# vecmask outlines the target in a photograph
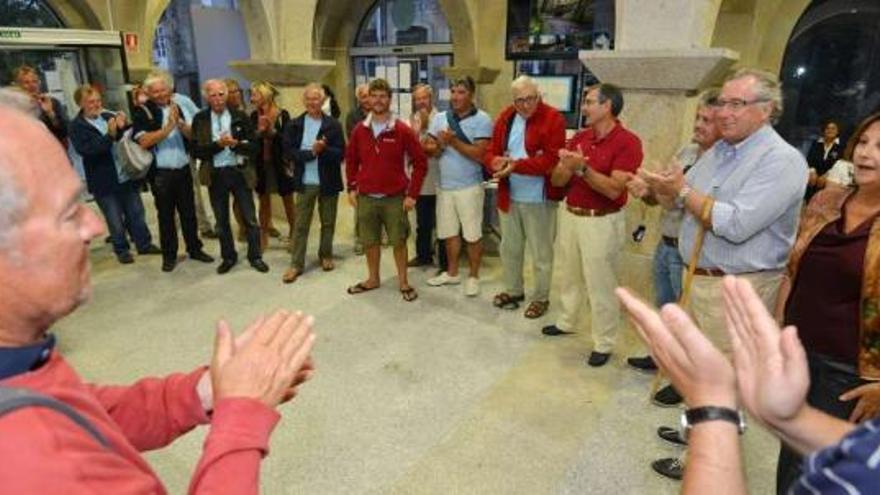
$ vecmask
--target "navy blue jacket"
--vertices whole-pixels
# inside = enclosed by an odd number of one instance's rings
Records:
[[[343,190],[341,164],[344,157],[345,143],[342,128],[339,121],[324,114],[318,136],[326,139],[327,145],[323,152],[318,156],[318,170],[321,195],[330,195],[337,194]],[[302,191],[304,187],[303,180],[305,169],[305,164],[316,157],[311,150],[300,150],[304,132],[306,112],[295,119],[291,120],[285,125],[282,135],[284,158],[293,162],[293,170],[294,190]]]
[[[127,182],[120,185],[115,159],[111,150],[116,140],[120,139],[125,129],[120,129],[117,133],[116,138],[101,134],[99,130],[86,120],[81,111],[70,124],[69,138],[74,148],[82,157],[88,191],[95,196],[106,196],[133,186]],[[114,114],[106,112],[101,115],[106,119],[112,118]]]

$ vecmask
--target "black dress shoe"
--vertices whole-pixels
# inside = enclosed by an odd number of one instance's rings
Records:
[[[592,367],[598,367],[602,366],[607,363],[612,353],[603,353],[592,351],[587,361],[587,364]]]
[[[638,357],[632,357],[627,359],[627,364],[631,367],[637,370],[644,372],[653,374],[658,370],[657,366],[652,357],[650,356]]]
[[[261,273],[265,273],[269,271],[269,266],[261,259],[258,259],[250,261],[250,265],[256,270]]]
[[[119,262],[119,263],[124,264],[130,264],[134,263],[134,259],[130,253],[128,252],[124,252],[116,255]]]
[[[664,458],[654,461],[651,465],[653,470],[663,476],[675,480],[681,480],[683,476],[684,466],[679,458]]]
[[[660,407],[675,407],[683,401],[683,398],[672,385],[667,385],[657,392],[652,399],[652,403]]]
[[[170,272],[174,270],[177,264],[176,260],[164,260],[162,264],[162,268],[161,268],[163,272]]]
[[[230,271],[233,266],[238,262],[234,260],[223,260],[217,268],[217,273],[222,275]]]
[[[161,255],[162,253],[160,248],[153,244],[149,244],[147,247],[138,251],[138,255]]]
[[[675,445],[685,446],[688,445],[687,441],[683,438],[679,429],[665,426],[658,427],[657,433],[660,438],[666,441]]]
[[[561,329],[555,325],[550,325],[543,327],[541,331],[543,335],[550,336],[554,336],[565,335],[574,333],[575,332],[566,331]]]
[[[190,253],[189,257],[194,260],[196,260],[205,263],[212,263],[216,260],[212,257],[203,251],[198,251],[193,253]]]

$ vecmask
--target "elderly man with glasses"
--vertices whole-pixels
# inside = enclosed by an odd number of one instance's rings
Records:
[[[501,309],[516,310],[525,298],[523,275],[524,251],[528,244],[533,264],[535,288],[525,314],[527,318],[540,318],[548,309],[553,256],[553,246],[556,230],[556,209],[564,191],[551,185],[550,175],[559,158],[558,152],[565,144],[565,118],[556,110],[542,101],[535,80],[523,75],[514,80],[511,86],[513,104],[503,110],[495,122],[492,139],[483,160],[484,164],[499,182],[498,207],[501,213],[502,240],[500,250],[503,267],[503,279],[504,289],[493,298],[493,304]]]

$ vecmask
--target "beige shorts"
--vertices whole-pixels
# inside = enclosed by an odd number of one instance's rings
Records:
[[[470,187],[456,190],[439,190],[437,196],[437,238],[442,239],[454,237],[462,233],[466,242],[478,242],[482,236],[482,225],[484,198],[484,191],[480,183]]]

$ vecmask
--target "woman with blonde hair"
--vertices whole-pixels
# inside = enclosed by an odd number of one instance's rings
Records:
[[[255,82],[251,88],[251,102],[254,107],[251,118],[257,132],[258,142],[256,160],[258,179],[256,190],[259,195],[259,221],[261,232],[261,248],[266,250],[271,224],[271,194],[277,194],[281,196],[289,228],[288,237],[293,238],[294,220],[293,192],[294,188],[292,169],[285,164],[282,151],[281,131],[290,119],[289,113],[276,104],[277,89],[268,82]]]

